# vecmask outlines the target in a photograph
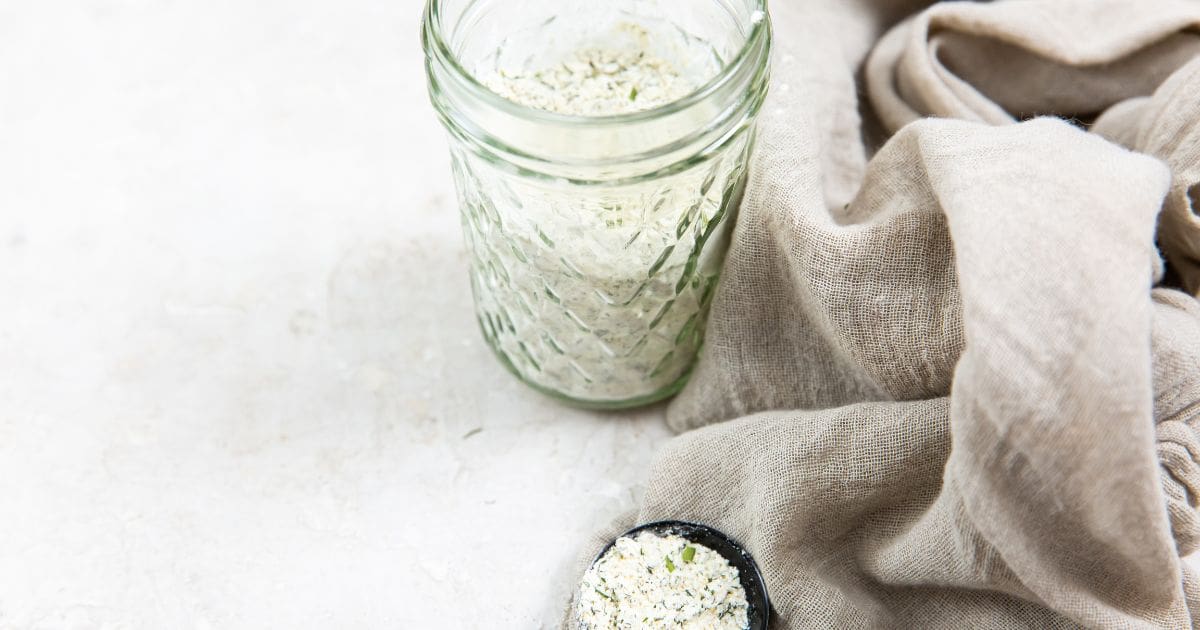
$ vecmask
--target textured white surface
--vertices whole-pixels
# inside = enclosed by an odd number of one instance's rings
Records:
[[[426,101],[417,31],[421,0],[163,0],[0,2],[0,629],[531,628],[552,626],[569,585],[562,571],[584,533],[633,502],[632,492],[666,433],[657,410],[611,417],[564,409],[520,387],[493,361],[475,329],[443,135]]]
[[[421,0],[64,1],[0,3],[0,629],[373,628],[533,628],[553,625],[570,584],[562,572],[584,533],[633,503],[632,491],[665,435],[660,409],[615,416],[567,410],[521,387],[491,357],[475,327],[443,135],[427,102],[417,37]]]

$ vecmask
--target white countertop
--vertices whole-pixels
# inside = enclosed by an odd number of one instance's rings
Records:
[[[568,410],[522,387],[494,361],[475,326],[444,136],[427,101],[417,33],[422,1],[333,0],[243,2],[81,0],[9,3],[0,8],[0,501],[0,629],[552,628],[571,585],[564,572],[585,533],[631,506],[653,451],[668,436],[659,409],[615,416]]]

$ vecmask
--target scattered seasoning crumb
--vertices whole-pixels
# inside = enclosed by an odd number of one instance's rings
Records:
[[[703,545],[692,543],[677,535],[660,536],[650,532],[641,532],[635,538],[621,537],[585,574],[580,588],[578,606],[580,627],[586,630],[636,629],[745,630],[748,626],[748,603],[736,569],[717,552]],[[653,571],[655,565],[666,565],[667,571]]]

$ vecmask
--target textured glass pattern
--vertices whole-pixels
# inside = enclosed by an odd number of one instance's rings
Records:
[[[625,183],[580,184],[517,174],[505,165],[492,163],[461,145],[452,146],[452,165],[471,262],[471,279],[480,327],[501,361],[523,380],[546,392],[598,406],[618,406],[665,397],[681,387],[702,342],[705,321],[743,185],[750,130],[745,127],[720,148],[676,173]]]

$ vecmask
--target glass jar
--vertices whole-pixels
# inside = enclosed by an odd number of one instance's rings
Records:
[[[470,275],[479,325],[499,360],[522,381],[547,394],[587,408],[622,408],[652,402],[672,395],[684,385],[703,339],[706,317],[740,201],[756,116],[767,90],[770,29],[762,0],[429,0],[422,32],[431,100],[451,139],[451,162],[471,265]],[[503,98],[483,85],[486,78],[557,66],[572,49],[595,44],[642,47],[678,66],[680,76],[694,78],[695,89],[681,98],[646,110],[597,116],[582,116],[537,109]]]

